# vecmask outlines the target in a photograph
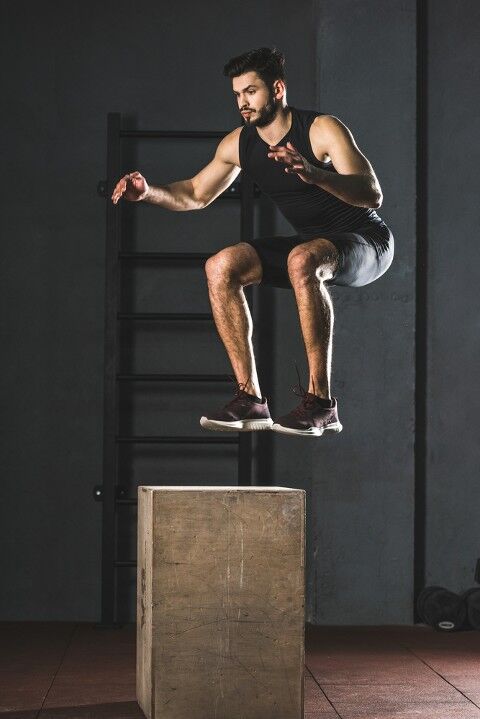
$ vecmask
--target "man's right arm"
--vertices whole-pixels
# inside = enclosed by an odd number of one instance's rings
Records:
[[[216,150],[214,158],[191,179],[183,180],[160,186],[149,186],[139,172],[131,173],[120,180],[112,194],[112,198],[115,204],[125,192],[126,199],[137,201],[142,200],[175,211],[202,209],[208,205],[230,186],[240,172],[239,159],[239,135],[242,128],[236,128],[222,139]]]

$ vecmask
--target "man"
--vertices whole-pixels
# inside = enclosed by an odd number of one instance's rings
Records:
[[[222,138],[211,162],[190,179],[156,187],[150,186],[138,171],[127,174],[118,183],[111,197],[115,204],[122,195],[128,200],[150,202],[172,210],[192,210],[206,207],[228,188],[242,170],[252,178],[262,191],[271,197],[298,234],[287,237],[264,237],[226,247],[208,259],[205,266],[210,300],[216,326],[232,365],[237,382],[235,397],[222,408],[208,413],[199,420],[204,428],[223,431],[247,431],[268,429],[302,436],[321,436],[325,430],[341,431],[336,398],[330,395],[333,321],[333,309],[327,285],[363,286],[380,277],[390,266],[394,253],[394,238],[389,228],[374,210],[382,205],[382,191],[371,164],[359,149],[349,129],[335,116],[287,106],[284,55],[275,49],[260,48],[231,59],[224,67],[224,75],[231,78],[234,96],[245,123]],[[252,320],[242,287],[261,283],[294,290],[310,374],[308,391],[300,386],[301,404],[273,423],[259,384],[252,343]]]

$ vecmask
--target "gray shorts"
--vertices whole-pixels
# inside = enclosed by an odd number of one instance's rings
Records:
[[[340,256],[338,269],[332,278],[324,282],[330,284],[357,287],[368,284],[379,278],[391,265],[394,255],[394,237],[387,225],[383,223],[377,226],[361,228],[353,232],[319,232],[318,237],[328,239],[338,248]],[[263,272],[262,283],[277,287],[292,289],[287,268],[287,259],[290,252],[294,247],[308,241],[308,237],[298,235],[288,236],[263,237],[247,241],[256,250],[262,264]]]

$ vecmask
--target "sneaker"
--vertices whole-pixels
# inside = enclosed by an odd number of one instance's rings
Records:
[[[244,389],[247,383],[242,384],[234,381],[236,385],[235,397],[222,408],[211,412],[207,415],[201,417],[200,423],[203,428],[211,430],[224,431],[250,431],[270,429],[273,423],[268,407],[267,399],[263,396],[261,399],[247,393]]]
[[[304,436],[320,436],[327,430],[338,432],[342,431],[342,426],[338,418],[337,400],[334,396],[331,400],[321,398],[314,394],[307,391],[299,384],[300,393],[296,392],[296,387],[293,388],[294,393],[302,397],[301,404],[287,414],[277,419],[272,426],[272,430],[279,432]]]

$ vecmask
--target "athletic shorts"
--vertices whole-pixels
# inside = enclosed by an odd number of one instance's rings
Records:
[[[339,266],[333,277],[324,282],[330,284],[357,287],[371,283],[385,273],[392,263],[394,254],[394,237],[387,225],[383,223],[377,226],[358,229],[354,232],[319,232],[318,237],[329,239],[339,250]],[[291,250],[298,245],[309,241],[308,237],[299,235],[289,236],[261,237],[247,242],[254,247],[259,256],[263,269],[262,284],[283,288],[292,289],[287,268],[287,259]]]

